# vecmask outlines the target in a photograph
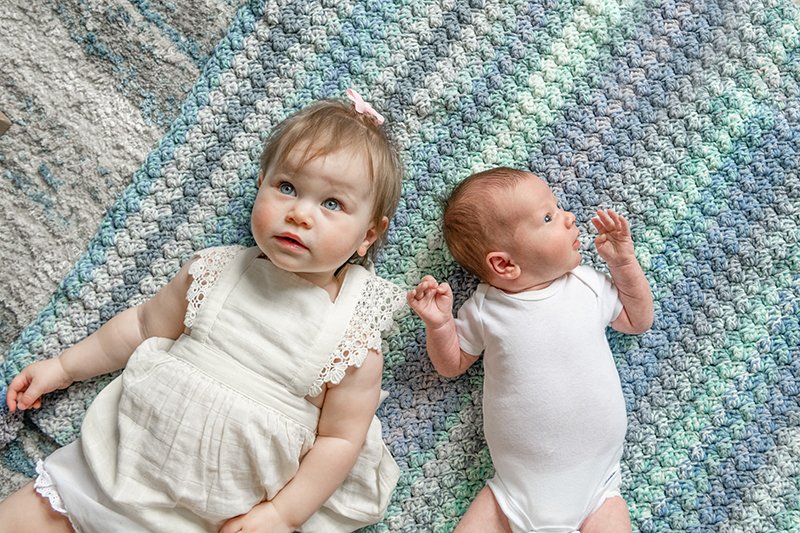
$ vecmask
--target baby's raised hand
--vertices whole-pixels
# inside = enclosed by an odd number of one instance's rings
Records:
[[[63,389],[70,385],[73,381],[64,369],[58,357],[35,362],[24,368],[11,382],[8,387],[6,402],[10,412],[14,412],[17,408],[21,410],[32,408],[39,408],[41,404],[41,396],[57,389]]]
[[[449,284],[445,282],[440,284],[432,276],[427,275],[420,282],[417,287],[411,290],[407,294],[407,300],[409,305],[429,327],[437,327],[449,320],[452,316],[453,295]]]
[[[597,210],[597,216],[592,219],[592,223],[597,229],[599,233],[595,240],[595,245],[599,255],[611,267],[623,266],[631,261],[635,261],[634,247],[628,223],[624,217],[609,209],[608,211]]]

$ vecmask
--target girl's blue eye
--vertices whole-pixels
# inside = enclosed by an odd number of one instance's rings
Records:
[[[281,183],[280,183],[278,188],[280,192],[281,193],[287,195],[294,195],[295,191],[294,187],[289,183],[287,182],[283,182]]]
[[[341,206],[340,202],[334,199],[326,199],[322,204],[324,208],[333,211],[337,211],[341,210]]]
[[[546,216],[545,214],[544,221],[546,223],[548,223],[552,221],[552,216],[548,214]]]

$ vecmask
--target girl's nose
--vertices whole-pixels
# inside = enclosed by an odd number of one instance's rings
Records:
[[[572,227],[575,222],[576,218],[574,214],[570,212],[565,212],[566,227]]]
[[[297,225],[309,228],[312,226],[312,218],[310,209],[302,202],[295,202],[289,210],[286,217],[287,222],[291,222]]]

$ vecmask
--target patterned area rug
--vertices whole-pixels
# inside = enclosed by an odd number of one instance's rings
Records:
[[[609,332],[630,413],[622,481],[636,531],[800,531],[800,323],[800,147],[800,9],[788,0],[722,2],[490,1],[367,1],[359,2],[251,2],[237,11],[227,32],[203,66],[174,121],[104,217],[97,232],[47,304],[12,343],[0,370],[5,383],[27,362],[57,354],[121,310],[154,294],[194,250],[219,244],[250,243],[248,217],[255,190],[257,158],[266,133],[279,120],[315,98],[341,95],[353,85],[384,114],[402,147],[408,171],[403,198],[378,266],[379,274],[410,287],[426,272],[450,280],[460,304],[477,282],[455,266],[443,246],[439,224],[441,197],[470,172],[501,164],[528,168],[548,180],[583,228],[584,261],[602,267],[591,244],[590,218],[597,207],[613,207],[630,218],[639,257],[657,299],[653,330],[636,338]],[[421,323],[409,313],[387,341],[384,387],[390,393],[380,410],[387,442],[401,467],[402,478],[384,522],[375,531],[450,531],[492,470],[481,431],[481,368],[455,380],[440,380],[427,360]],[[4,466],[29,477],[35,456],[75,438],[85,409],[106,379],[77,385],[48,399],[41,411],[21,419],[6,415],[0,426]]]

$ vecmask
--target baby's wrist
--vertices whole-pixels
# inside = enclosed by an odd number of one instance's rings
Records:
[[[450,316],[443,319],[431,320],[424,320],[426,329],[429,333],[433,332],[437,332],[444,329],[450,325],[450,323],[454,321],[454,317]]]
[[[610,271],[615,272],[626,271],[631,269],[636,270],[640,270],[641,268],[635,256],[633,255],[622,259],[618,258],[612,262],[607,262]]]
[[[631,256],[619,257],[612,261],[607,261],[610,267],[625,267],[632,264],[639,264],[634,255],[629,255]]]

